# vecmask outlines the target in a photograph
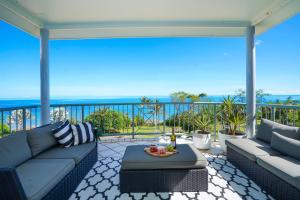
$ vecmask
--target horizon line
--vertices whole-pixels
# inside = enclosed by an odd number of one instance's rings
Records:
[[[83,99],[81,100],[88,99],[107,99],[114,98],[112,99],[123,98],[139,98],[144,96],[152,98],[166,98],[171,96],[169,95],[140,95],[124,96],[120,95],[122,96],[58,96],[50,97],[50,100],[60,100],[67,99],[65,100],[72,99]],[[0,100],[38,100],[41,98],[39,97],[0,97]],[[271,94],[268,96],[300,96],[300,94]],[[216,96],[222,96],[235,95],[233,94],[210,94],[212,95],[207,95],[207,97]]]

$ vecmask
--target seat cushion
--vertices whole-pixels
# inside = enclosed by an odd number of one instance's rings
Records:
[[[273,132],[273,135],[271,141],[271,148],[272,148],[282,153],[282,154],[290,156],[299,160],[300,160],[300,140],[296,140],[291,138],[286,137],[275,132]]]
[[[31,159],[23,164],[16,168],[17,173],[26,195],[29,200],[39,200],[42,198],[53,188],[73,169],[75,165],[74,160],[70,159]]]
[[[295,159],[287,156],[266,156],[262,157],[259,157],[257,160],[258,165],[262,166],[264,168],[285,181],[297,188],[300,189],[300,160]]]
[[[44,151],[56,145],[57,145],[57,143],[52,133],[52,130],[55,129],[63,123],[61,122],[56,122],[58,123],[50,124],[36,128],[33,129],[27,132],[28,136],[28,142],[30,146],[33,157]]]
[[[0,166],[3,167],[15,167],[22,163],[31,158],[31,151],[27,141],[27,136],[26,132],[21,131],[2,138],[0,140]]]
[[[77,165],[88,153],[89,153],[95,148],[96,144],[97,143],[94,142],[90,143],[83,144],[76,146],[72,146],[68,148],[66,148],[58,146],[51,149],[38,155],[36,158],[39,159],[73,159]]]
[[[177,146],[177,150],[179,153],[171,156],[162,158],[156,157],[149,155],[144,151],[145,145],[141,145],[127,146],[124,156],[122,160],[122,170],[153,169],[186,169],[205,168],[207,165],[207,161],[200,151],[196,149],[193,145],[182,144]]]
[[[254,139],[232,139],[226,140],[226,145],[236,151],[243,155],[249,159],[253,161],[256,161],[256,158],[259,156],[275,155],[279,155],[280,153],[272,149],[269,144],[263,142],[259,140],[252,138]]]
[[[266,119],[262,119],[261,122],[260,126],[259,126],[256,134],[256,138],[268,143],[271,143],[272,133],[273,131],[290,138],[297,139],[299,140],[300,138],[300,128],[296,127],[293,127],[285,125],[280,124]]]

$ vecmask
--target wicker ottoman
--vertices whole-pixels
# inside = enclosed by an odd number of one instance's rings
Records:
[[[128,146],[125,152],[122,162],[120,173],[120,188],[121,192],[188,192],[207,191],[208,185],[208,172],[206,168],[207,164],[206,158],[192,145],[187,144],[177,145],[178,154],[168,157],[162,158],[150,156],[144,152],[145,145]]]

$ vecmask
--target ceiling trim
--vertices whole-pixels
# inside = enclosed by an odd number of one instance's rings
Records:
[[[300,0],[276,0],[266,8],[260,12],[252,19],[249,22],[245,21],[165,21],[112,21],[92,23],[49,23],[43,22],[40,18],[19,5],[17,0],[0,0],[0,18],[9,23],[34,36],[39,37],[39,32],[40,28],[46,28],[50,30],[50,39],[77,39],[90,38],[141,37],[185,37],[218,36],[216,37],[241,36],[244,34],[245,27],[252,25],[256,27],[256,34],[258,35],[264,32],[270,28],[280,23],[286,19],[300,12]]]
[[[275,3],[274,3],[267,8],[269,9],[266,9],[260,13],[257,17],[252,20],[252,25],[256,26],[256,34],[258,35],[263,33],[273,27],[281,23],[287,19],[295,15],[300,12],[300,0],[277,0],[275,5]]]
[[[50,29],[50,39],[78,39],[83,38],[87,39],[102,38],[129,38],[152,37],[235,37],[244,36],[246,27],[169,27],[156,27],[152,27],[110,27],[104,28],[82,29]]]
[[[43,24],[41,20],[34,16],[23,8],[19,6],[18,6],[17,2],[13,3],[9,1],[5,0],[0,0],[0,18],[10,24],[17,27],[18,28],[35,36],[39,36],[39,31],[42,26],[43,28]]]

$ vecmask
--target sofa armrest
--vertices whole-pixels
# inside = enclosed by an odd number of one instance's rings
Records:
[[[14,168],[6,167],[0,167],[0,199],[7,200],[23,200],[27,199],[24,191],[22,186],[15,169]]]
[[[93,131],[96,142],[98,139],[98,128],[97,127],[93,127]]]

